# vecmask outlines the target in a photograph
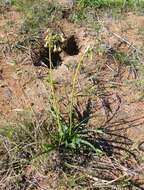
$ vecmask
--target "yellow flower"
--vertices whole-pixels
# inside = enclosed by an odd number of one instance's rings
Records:
[[[53,52],[56,52],[57,50],[56,44],[55,46],[54,44]]]

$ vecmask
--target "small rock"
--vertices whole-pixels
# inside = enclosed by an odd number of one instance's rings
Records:
[[[138,147],[140,151],[143,151],[144,153],[144,141],[140,143]]]
[[[0,82],[0,88],[5,88],[7,85],[2,79]]]
[[[68,8],[72,8],[75,2],[75,0],[61,0],[63,1],[58,1],[61,5]]]
[[[7,5],[11,5],[12,1],[13,0],[4,0],[4,3]]]
[[[4,91],[4,95],[7,100],[11,100],[12,96],[12,92],[10,88],[5,88]]]

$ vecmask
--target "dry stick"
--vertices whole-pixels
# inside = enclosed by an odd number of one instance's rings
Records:
[[[134,43],[131,43],[127,40],[114,32],[109,32],[112,34],[123,42],[124,42],[130,46],[128,47],[132,47],[136,50],[138,49],[132,44]]]
[[[110,71],[115,72],[114,69],[107,64],[106,65],[106,66]]]
[[[103,186],[103,185],[106,186],[111,185],[115,182],[116,182],[121,179],[125,177],[126,175],[127,177],[127,174],[123,174],[125,175],[119,176],[119,177],[115,179],[110,181],[99,179],[99,178],[88,175],[86,176],[88,177],[96,182],[100,183],[99,184],[100,185],[96,184],[96,186]],[[104,184],[101,184],[100,181],[103,183]]]
[[[10,171],[10,169],[8,169],[8,171],[7,170],[5,176],[0,180],[0,186],[2,186],[3,184],[6,183],[6,181],[8,181],[10,177],[11,178],[11,173],[12,173],[12,171]],[[10,173],[9,173],[10,172]],[[8,175],[9,174],[9,175]]]
[[[112,160],[107,157],[111,163],[109,164],[113,164],[112,165],[115,169],[119,168],[117,169],[121,169],[122,173],[123,172],[125,173],[121,176],[113,180],[109,181],[106,181],[106,183],[104,179],[104,181],[100,181],[105,183],[103,185],[105,186],[112,185],[112,183],[116,182],[122,178],[126,177],[124,176],[129,176],[130,178],[135,175],[137,175],[136,171],[134,169],[133,171],[123,166],[115,159],[115,163],[111,162]],[[92,176],[88,176],[88,177],[92,177],[90,178],[97,182],[101,179],[97,178],[96,178]],[[101,183],[100,186],[102,185]]]
[[[131,43],[126,39],[122,37],[114,32],[108,32],[110,33],[116,37],[121,41],[127,44],[129,47],[130,49],[132,47],[137,54],[137,58],[138,57],[138,53],[141,53],[139,54],[143,55],[143,51],[142,53],[133,43]]]
[[[135,51],[141,53],[142,54],[144,53],[140,51],[134,44],[129,42],[126,38],[122,37],[116,33],[114,32],[109,31],[106,27],[103,26],[106,31],[107,33],[108,31],[108,33],[113,35],[117,38],[122,42],[126,43],[129,47],[132,47]]]
[[[96,182],[100,183],[100,182],[104,184],[105,185],[109,182],[107,180],[103,180],[99,178],[91,176],[92,175],[86,174],[86,176]]]
[[[88,172],[82,167],[81,167],[73,165],[67,163],[67,166],[71,167],[78,170],[82,172],[84,172],[85,175],[89,178],[96,182],[95,185],[96,186],[102,186],[100,187],[104,186],[103,187],[111,185],[115,182],[120,181],[118,180],[122,179],[127,176],[131,176],[128,174],[128,169],[122,166],[118,163],[119,168],[123,169],[121,170],[125,172],[124,174],[118,177],[117,178],[110,181],[101,179],[90,175],[86,173]],[[112,164],[114,163],[111,163],[115,169],[116,169],[115,165]]]
[[[94,177],[88,174],[87,175],[85,170],[85,175],[89,178],[96,182],[95,185],[96,186],[107,186],[111,185],[115,182],[119,181],[120,179],[126,177],[124,176],[128,176],[128,175],[126,172],[124,175],[117,177],[117,178],[110,181],[101,179],[96,177]]]

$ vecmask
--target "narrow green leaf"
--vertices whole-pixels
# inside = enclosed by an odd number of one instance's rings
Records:
[[[83,144],[90,147],[91,149],[92,147],[92,151],[93,150],[97,153],[102,154],[102,151],[100,149],[94,148],[96,147],[89,142],[85,140],[79,138],[79,143],[82,144]]]
[[[55,148],[54,145],[50,144],[43,144],[42,146],[44,150],[49,152],[50,151],[54,149]]]

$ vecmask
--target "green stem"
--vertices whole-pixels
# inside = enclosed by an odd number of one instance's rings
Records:
[[[50,42],[49,44],[49,57],[50,71],[50,79],[51,89],[53,101],[53,107],[56,114],[56,118],[59,132],[60,137],[63,137],[62,136],[62,131],[60,122],[59,111],[57,104],[57,102],[54,90],[53,82],[52,67],[53,66],[52,62],[52,58],[51,53],[52,55],[52,49],[51,51],[52,47]],[[61,138],[60,139],[61,142]]]
[[[69,134],[71,137],[73,122],[72,121],[73,107],[74,99],[75,87],[78,74],[79,70],[80,70],[80,66],[82,65],[84,57],[84,55],[83,55],[80,60],[77,66],[73,79],[72,90],[70,98],[70,102],[69,115],[70,124],[69,128],[70,126],[69,130]]]

